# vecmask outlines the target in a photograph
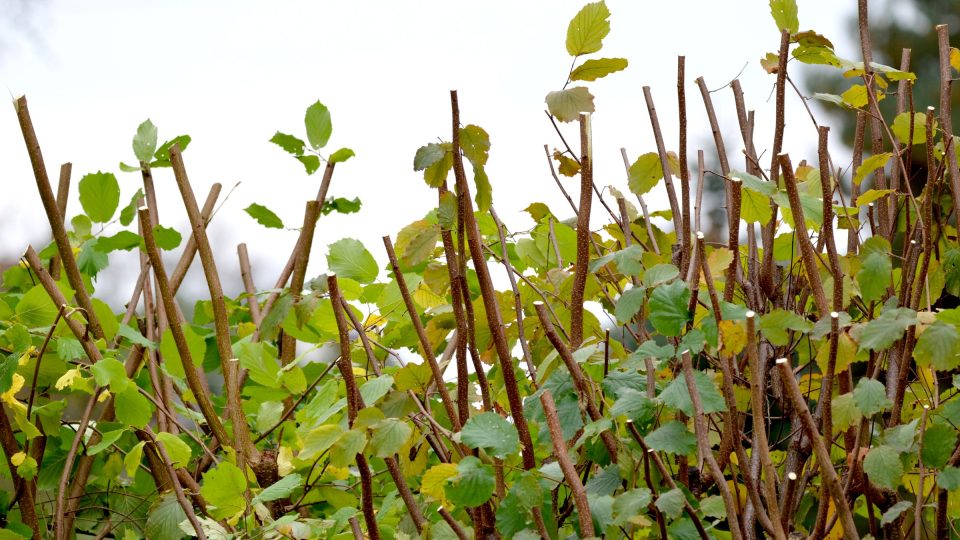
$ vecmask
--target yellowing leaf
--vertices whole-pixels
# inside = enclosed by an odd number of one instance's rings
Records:
[[[646,193],[656,186],[659,180],[663,178],[663,169],[658,154],[650,152],[642,155],[631,165],[628,171],[628,184],[630,191],[637,195],[642,195]]]
[[[747,338],[745,325],[741,321],[723,320],[719,325],[722,346],[721,350],[724,354],[731,355],[739,354],[744,348],[746,344]]]
[[[760,63],[762,68],[769,74],[774,74],[778,71],[779,65],[779,58],[778,54],[774,53],[766,53],[766,55],[760,59]]]
[[[0,395],[0,399],[9,406],[14,409],[25,414],[26,412],[26,405],[15,398],[16,393],[20,391],[23,388],[25,381],[24,377],[17,373],[14,373],[12,377],[12,384],[9,390]]]
[[[595,111],[593,95],[584,87],[575,87],[548,93],[545,100],[549,112],[561,122],[570,122],[578,119],[580,113],[591,113]]]
[[[889,152],[871,156],[865,160],[863,162],[857,169],[853,181],[855,184],[860,185],[864,178],[876,170],[885,166],[893,154]]]
[[[26,458],[26,454],[22,451],[16,453],[10,458],[11,462],[14,466],[20,466],[24,462]]]
[[[591,59],[586,61],[571,72],[570,77],[571,80],[587,81],[593,81],[615,72],[620,71],[626,68],[628,64],[627,58],[602,58],[600,59]]]
[[[863,193],[858,197],[856,202],[858,206],[863,206],[876,201],[894,192],[888,189],[882,190],[870,189]]]
[[[555,150],[552,157],[559,163],[558,171],[562,176],[573,177],[579,172],[581,167],[579,163],[574,159],[557,150]]]
[[[443,505],[446,504],[445,487],[449,479],[458,475],[458,468],[456,464],[448,463],[442,463],[432,467],[425,473],[421,482],[421,492],[438,501]]]
[[[954,70],[960,71],[960,51],[956,48],[951,48],[950,50],[949,61]]]
[[[571,56],[577,56],[597,52],[602,48],[602,40],[611,31],[609,22],[610,12],[604,1],[586,4],[569,23],[566,39],[566,49]]]

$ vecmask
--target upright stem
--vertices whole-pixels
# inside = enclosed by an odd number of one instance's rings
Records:
[[[775,124],[770,169],[770,181],[778,185],[779,170],[778,157],[782,149],[785,124],[785,102],[787,67],[790,39],[790,33],[787,29],[781,32],[781,42],[778,57],[778,65],[775,100],[776,104]],[[760,275],[761,285],[767,297],[773,299],[777,297],[777,288],[775,282],[775,272],[773,243],[777,225],[777,204],[771,199],[772,218],[762,230],[762,238],[764,249],[764,256]]]
[[[226,414],[232,420],[235,447],[240,454],[244,463],[248,460],[255,462],[259,460],[260,453],[252,443],[246,417],[242,409],[238,371],[238,365],[233,356],[228,319],[222,286],[213,253],[193,190],[187,176],[180,148],[175,144],[169,149],[170,161],[193,232],[209,292],[213,314],[217,348],[220,358],[226,396]],[[167,309],[168,317],[173,320],[175,312]]]
[[[955,150],[954,135],[952,124],[952,68],[950,64],[950,49],[948,24],[941,24],[936,27],[937,32],[940,57],[940,118],[941,128],[944,134],[945,146],[950,148],[950,150],[945,149],[953,199],[954,213],[960,212],[960,170]],[[862,4],[866,0],[860,0]]]
[[[67,207],[72,169],[72,163],[67,162],[61,165],[58,187],[56,198],[57,206],[62,220],[65,221]],[[50,260],[50,274],[56,280],[60,279],[61,262],[57,254]]]
[[[555,455],[566,480],[567,486],[571,491],[577,510],[581,534],[581,538],[589,538],[595,536],[593,522],[586,492],[576,469],[567,452],[567,446],[563,434],[556,406],[551,391],[546,388],[539,398],[542,404],[554,450]]]
[[[813,246],[807,231],[803,210],[800,200],[796,180],[788,154],[780,154],[779,162],[790,204],[794,223],[794,229],[801,251],[802,258],[808,281],[812,291],[817,308],[822,317],[831,311],[826,299],[816,261],[817,259]]]
[[[590,231],[590,217],[592,202],[593,171],[592,156],[592,139],[590,116],[586,114],[580,114],[581,159],[581,185],[579,209],[577,217],[576,243],[577,251],[570,307],[571,315],[570,346],[575,349],[579,347],[583,339],[583,305],[585,286],[588,272]]]
[[[343,302],[336,276],[331,274],[327,278],[328,288],[338,330],[340,351],[338,365],[345,384],[348,404],[348,424],[351,429],[357,417],[358,411],[365,407],[354,376],[352,363],[349,330],[342,304]],[[368,534],[372,540],[379,540],[380,536],[373,503],[372,482],[369,465],[363,453],[356,453],[355,460],[361,480],[361,499],[362,511],[367,527]]]
[[[523,413],[523,404],[514,370],[514,364],[504,329],[495,289],[484,256],[482,239],[473,209],[460,150],[460,124],[457,91],[451,91],[453,160],[453,168],[456,179],[461,216],[464,222],[471,257],[473,261],[485,308],[488,325],[491,332],[498,359],[502,377],[510,406],[510,411],[521,442],[524,469],[528,470],[536,468],[534,448],[527,421]]]
[[[737,506],[726,482],[722,471],[708,443],[707,422],[702,403],[694,376],[689,350],[684,350],[681,355],[684,376],[690,396],[694,411],[694,425],[700,456],[706,462],[714,481],[721,493],[727,512],[731,535],[734,540],[739,540],[743,538]]]
[[[814,451],[820,466],[822,478],[834,500],[835,507],[838,513],[846,540],[859,540],[859,535],[856,528],[851,511],[848,505],[827,447],[818,429],[788,360],[781,357],[777,362],[784,388],[791,403],[795,410],[807,435],[812,442]]]
[[[399,264],[390,236],[383,236],[383,242],[387,252],[396,281],[410,318],[418,337],[423,356],[432,373],[435,384],[446,412],[455,431],[459,431],[462,427],[459,417],[448,392],[441,371],[431,344],[419,316],[403,275],[399,268]]]
[[[98,339],[104,338],[104,332],[93,307],[92,301],[81,276],[64,224],[62,216],[50,184],[40,147],[28,109],[26,97],[21,95],[14,103],[23,136],[31,162],[39,194],[52,231],[59,255],[78,304],[84,311],[91,333]]]
[[[689,166],[687,162],[687,121],[685,87],[685,56],[678,56],[678,70],[677,78],[678,100],[679,130],[679,139],[678,158],[680,169],[682,221],[683,226],[682,230],[677,233],[681,235],[682,254],[680,272],[684,275],[690,263],[691,239],[690,192],[690,179]]]
[[[661,168],[668,197],[672,213],[675,230],[677,235],[683,235],[683,229],[682,214],[677,200],[676,193],[669,165],[668,157],[656,111],[649,86],[644,86],[643,91],[661,165]]]

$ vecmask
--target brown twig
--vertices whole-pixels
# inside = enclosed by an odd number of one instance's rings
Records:
[[[668,157],[656,111],[649,86],[643,86],[643,92],[655,140],[669,202],[672,213],[675,230],[678,235],[682,235],[683,231],[682,214],[678,202],[669,165]]]
[[[50,184],[40,147],[28,109],[26,97],[21,95],[14,103],[23,136],[31,162],[39,194],[44,207],[64,270],[67,275],[68,281],[73,289],[77,303],[83,310],[91,332],[97,339],[104,338],[103,329],[94,311],[92,301],[81,276],[59,209]]]
[[[559,336],[547,313],[544,303],[536,302],[534,306],[545,334],[565,364],[572,378],[577,394],[583,401],[588,414],[592,421],[598,421],[602,418],[593,396],[594,389],[573,357],[570,350]],[[612,462],[617,463],[617,441],[610,429],[601,433],[601,437],[606,447]]]
[[[450,94],[451,98],[452,119],[453,169],[457,184],[457,195],[462,205],[459,213],[463,219],[471,257],[473,261],[485,308],[488,325],[490,329],[511,411],[521,444],[524,469],[528,470],[536,468],[534,448],[527,421],[523,413],[523,404],[513,367],[513,361],[500,314],[499,303],[484,256],[482,239],[473,210],[463,165],[463,160],[460,150],[459,121],[459,110],[457,93],[454,89]]]
[[[592,135],[590,116],[582,113],[579,118],[580,124],[581,152],[581,186],[579,210],[577,214],[576,239],[577,257],[575,262],[571,301],[570,345],[575,349],[579,347],[583,339],[583,302],[589,262],[590,218],[593,194]]]
[[[545,389],[541,395],[540,400],[543,408],[554,450],[555,455],[566,480],[567,486],[571,491],[577,510],[580,528],[581,537],[588,538],[595,536],[593,523],[586,492],[575,467],[568,454],[567,446],[563,434],[555,403],[550,390]]]
[[[247,297],[248,306],[253,323],[259,328],[262,318],[259,302],[256,296],[256,288],[253,281],[250,262],[246,243],[240,243],[237,247],[238,256],[241,273],[241,277]]]
[[[849,506],[845,497],[827,447],[818,429],[788,360],[782,358],[777,360],[777,365],[780,371],[780,376],[786,393],[801,422],[802,426],[812,443],[814,452],[819,462],[822,478],[834,500],[835,508],[838,513],[846,540],[858,540],[859,536]]]
[[[423,356],[431,370],[432,375],[445,410],[455,431],[459,431],[462,427],[459,417],[448,392],[441,371],[431,344],[422,323],[400,267],[390,236],[384,236],[383,241],[396,281],[411,321],[417,334]]]
[[[327,277],[328,288],[339,334],[340,358],[338,363],[346,388],[348,408],[348,426],[352,428],[359,410],[365,406],[363,400],[356,383],[351,359],[349,330],[343,310],[342,299],[336,276],[332,274]],[[380,536],[373,504],[372,483],[370,469],[363,452],[356,454],[355,459],[357,467],[361,480],[361,503],[368,534],[372,540],[379,540]]]
[[[694,424],[699,453],[701,457],[705,462],[722,496],[727,513],[731,535],[734,540],[739,540],[743,538],[737,506],[724,477],[723,472],[710,448],[710,444],[708,440],[708,426],[702,403],[694,376],[689,349],[681,353],[682,366],[685,380],[690,396],[694,411]]]
[[[61,216],[61,220],[65,221],[69,192],[72,169],[72,163],[67,162],[61,165],[56,199],[58,210]],[[60,275],[61,265],[59,255],[54,255],[50,262],[50,274],[56,280],[60,280]]]
[[[779,159],[780,167],[791,208],[796,236],[801,251],[802,259],[808,282],[813,293],[815,303],[820,314],[825,315],[831,311],[826,299],[816,261],[817,257],[808,234],[803,210],[800,200],[796,180],[788,154],[780,154]]]
[[[954,135],[952,127],[952,68],[950,64],[950,56],[949,29],[947,24],[936,25],[938,39],[940,66],[940,119],[941,129],[944,134],[944,140],[953,140]],[[953,144],[945,143],[945,151],[954,206],[955,209],[960,208],[960,169]],[[866,0],[860,0],[862,4]]]

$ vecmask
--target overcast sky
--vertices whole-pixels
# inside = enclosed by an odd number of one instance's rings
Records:
[[[449,137],[449,89],[459,89],[463,123],[478,123],[490,133],[493,148],[487,169],[494,188],[494,205],[511,230],[523,230],[534,225],[521,210],[533,201],[544,201],[562,216],[567,208],[548,173],[542,146],[560,144],[543,112],[545,93],[562,87],[571,61],[563,46],[567,25],[584,0],[536,1],[225,2],[49,1],[39,4],[0,41],[0,82],[12,96],[26,95],[51,177],[65,160],[74,163],[74,186],[84,174],[101,170],[116,173],[121,183],[123,205],[140,185],[139,175],[119,172],[118,161],[134,162],[130,142],[138,124],[148,117],[159,127],[161,140],[188,132],[194,140],[185,154],[186,167],[201,202],[212,182],[222,182],[225,192],[240,182],[212,224],[211,237],[222,249],[217,258],[223,274],[236,273],[235,243],[248,242],[258,286],[270,288],[295,239],[296,232],[263,229],[241,210],[254,201],[270,207],[291,227],[300,225],[304,202],[315,195],[321,174],[308,177],[299,164],[267,140],[278,130],[303,136],[303,110],[318,98],[331,109],[334,127],[330,148],[352,147],[358,156],[337,168],[330,194],[363,199],[362,213],[321,218],[309,275],[325,271],[325,245],[345,236],[361,239],[379,260],[385,261],[380,238],[423,216],[436,202],[436,195],[412,169],[413,154],[420,145]],[[722,2],[707,0],[666,2],[609,0],[612,29],[599,56],[629,58],[629,69],[588,85],[596,97],[594,140],[597,184],[627,190],[619,148],[625,145],[631,158],[655,149],[641,88],[651,85],[669,149],[676,150],[676,56],[687,55],[691,158],[699,145],[714,154],[700,96],[692,80],[703,74],[710,88],[720,88],[740,73],[748,108],[757,109],[756,142],[761,152],[771,144],[773,78],[760,68],[758,58],[778,47],[779,37],[765,0]],[[0,109],[0,261],[17,257],[29,242],[42,247],[50,236],[12,106]],[[799,0],[800,29],[812,28],[834,40],[839,55],[855,59],[860,55],[852,40],[841,38],[854,2]],[[813,158],[814,129],[798,98],[788,98],[788,135],[784,150],[800,158]],[[713,94],[734,168],[743,168],[731,91],[725,88]],[[172,174],[166,168],[157,173],[161,222],[187,230]],[[655,209],[668,207],[659,190],[649,203]],[[74,189],[68,214],[80,209]],[[576,144],[575,128],[566,125],[571,144]]]

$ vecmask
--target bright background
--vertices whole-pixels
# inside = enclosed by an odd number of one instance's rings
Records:
[[[258,287],[271,288],[295,240],[297,232],[263,229],[241,210],[254,201],[270,207],[291,227],[300,226],[304,202],[315,195],[322,171],[308,178],[300,164],[268,140],[277,129],[304,138],[303,117],[306,107],[318,99],[331,109],[334,129],[328,150],[350,146],[358,156],[337,167],[330,194],[363,199],[362,213],[322,217],[308,276],[324,271],[326,245],[346,236],[360,239],[381,263],[386,259],[380,238],[425,215],[436,203],[436,195],[411,168],[416,148],[450,135],[449,89],[459,89],[462,123],[478,123],[491,134],[492,148],[487,170],[494,188],[494,205],[511,230],[525,230],[534,224],[521,210],[533,201],[543,201],[562,217],[570,212],[549,175],[542,145],[561,146],[544,112],[544,95],[563,86],[571,60],[564,47],[567,24],[585,0],[513,2],[416,1],[338,2],[43,1],[23,10],[23,1],[1,0],[0,81],[13,97],[26,93],[49,173],[55,179],[61,162],[74,162],[73,190],[68,215],[80,209],[75,187],[84,173],[114,171],[121,183],[123,206],[140,185],[140,174],[119,172],[118,161],[134,163],[131,140],[139,123],[149,117],[159,128],[161,141],[186,132],[194,137],[184,161],[201,203],[211,183],[222,182],[225,193],[239,182],[210,228],[228,295],[240,292],[235,244],[247,241]],[[651,85],[669,150],[676,150],[676,56],[686,54],[691,160],[702,147],[710,160],[716,155],[695,78],[703,74],[710,89],[719,89],[739,74],[750,109],[757,109],[756,145],[762,153],[772,142],[774,77],[762,71],[758,58],[778,47],[779,36],[765,1],[692,0],[668,2],[609,0],[612,30],[599,56],[629,58],[629,69],[588,85],[596,97],[594,136],[596,183],[627,189],[619,147],[626,147],[631,158],[656,149],[641,91]],[[12,106],[0,109],[0,261],[13,262],[30,242],[40,248],[50,236]],[[812,28],[834,40],[839,55],[857,60],[860,50],[845,33],[854,2],[801,0],[801,29]],[[784,148],[795,160],[815,158],[814,127],[797,95],[788,95],[788,135]],[[744,168],[731,90],[724,87],[713,94],[733,168]],[[170,169],[156,170],[161,223],[188,231]],[[668,207],[661,187],[647,198],[652,210]],[[101,289],[118,275],[109,269],[98,278]],[[577,145],[576,127],[564,126],[570,145]],[[108,295],[118,301],[130,294],[125,287]],[[846,152],[838,152],[837,165],[850,162]],[[185,292],[200,293],[197,280]],[[137,255],[120,251],[111,260]],[[595,212],[595,227],[604,218]]]

